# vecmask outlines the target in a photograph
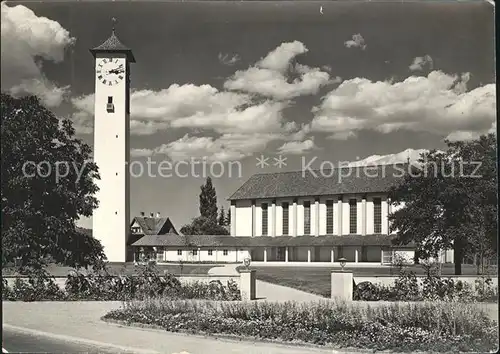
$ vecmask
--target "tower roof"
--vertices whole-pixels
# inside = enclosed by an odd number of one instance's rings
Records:
[[[133,54],[131,49],[124,45],[118,38],[115,33],[115,29],[113,25],[112,33],[110,37],[100,45],[94,48],[90,49],[90,51],[93,55],[95,57],[97,53],[104,53],[102,52],[110,53],[108,52],[121,53],[126,54],[127,58],[131,63],[135,63],[135,58]],[[114,18],[112,22],[115,22]]]

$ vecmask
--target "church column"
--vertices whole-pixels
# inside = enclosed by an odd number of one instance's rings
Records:
[[[231,210],[231,218],[230,222],[231,236],[236,236],[236,203],[235,201],[231,201],[230,212]]]
[[[276,236],[276,199],[272,200],[272,215],[271,232],[271,236],[274,237]]]
[[[267,248],[264,248],[263,256],[264,260],[264,262],[267,262]]]
[[[298,230],[297,232],[298,224],[298,220],[297,203],[297,199],[294,199],[293,201],[293,205],[292,209],[293,217],[292,236],[297,236]]]
[[[342,236],[343,232],[342,227],[343,222],[342,211],[343,207],[342,206],[342,196],[341,194],[338,198],[337,207],[337,223],[338,235],[341,236]]]
[[[390,230],[390,226],[389,215],[391,214],[392,210],[391,206],[391,202],[390,198],[387,198],[387,234],[389,235],[391,234]]]
[[[288,262],[289,260],[289,247],[286,246],[285,249],[285,262]]]
[[[298,215],[297,210],[297,199],[294,199],[293,202],[292,212],[293,214],[293,225],[292,236],[297,236],[297,225],[299,224],[297,219]]]
[[[319,236],[320,218],[320,207],[319,198],[315,198],[315,230],[314,234],[315,236]]]
[[[362,221],[362,225],[361,232],[363,236],[366,235],[367,231],[367,204],[366,195],[363,195],[362,200],[362,216],[361,214]]]
[[[252,200],[252,232],[251,236],[253,237],[256,236],[256,201],[254,200]]]

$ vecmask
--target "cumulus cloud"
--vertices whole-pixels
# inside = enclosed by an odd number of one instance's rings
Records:
[[[284,143],[281,147],[278,148],[278,152],[281,154],[285,155],[290,154],[302,154],[309,151],[317,148],[314,143],[313,139],[312,138],[304,141],[292,141]]]
[[[173,142],[159,146],[154,150],[154,154],[164,154],[175,160],[183,160],[193,157],[202,157],[218,160],[231,160],[240,159],[265,149],[270,142],[277,141],[300,143],[305,139],[310,130],[310,125],[300,126],[283,118],[283,110],[292,104],[289,98],[316,92],[324,83],[341,82],[340,78],[331,79],[329,74],[318,69],[296,63],[292,66],[292,61],[296,55],[308,51],[300,41],[281,45],[259,61],[255,66],[245,71],[239,71],[225,83],[235,89],[236,82],[232,80],[237,77],[242,78],[256,70],[259,75],[268,75],[273,77],[273,81],[265,83],[261,87],[258,81],[245,81],[246,86],[234,91],[227,87],[221,91],[210,85],[174,84],[164,90],[136,90],[131,93],[131,135],[150,135],[168,129],[192,129],[196,134],[188,134]],[[93,124],[94,95],[72,98],[75,111],[72,118],[79,133],[91,133]],[[287,79],[292,73],[297,78],[288,83]],[[150,151],[136,151],[135,154],[146,154]]]
[[[297,41],[282,44],[268,54],[254,65],[245,70],[238,71],[224,83],[224,89],[256,94],[280,100],[287,100],[298,96],[316,94],[321,87],[330,83],[330,77],[329,73],[320,69],[298,64],[293,65],[292,62],[298,55],[307,53],[308,51],[304,44]],[[297,76],[292,80],[288,79],[293,75]]]
[[[229,66],[231,66],[237,63],[240,59],[239,55],[237,54],[234,55],[219,53],[218,56],[219,61],[223,64]]]
[[[175,141],[157,147],[154,151],[155,155],[164,154],[174,161],[187,161],[192,158],[197,159],[205,159],[208,161],[220,161],[222,162],[239,160],[252,155],[257,152],[265,150],[269,143],[273,141],[290,139],[285,135],[277,133],[261,134],[250,134],[228,133],[218,137],[196,136],[191,136],[187,134]]]
[[[350,40],[345,41],[344,43],[347,48],[359,48],[363,50],[365,50],[367,46],[366,47],[365,41],[361,34],[357,33],[359,34],[356,34],[352,35],[352,39]]]
[[[344,141],[355,138],[357,137],[357,133],[356,133],[352,131],[343,131],[339,132],[336,132],[328,136],[327,139],[332,140],[337,140]]]
[[[1,88],[15,95],[33,94],[38,96],[47,106],[52,107],[60,105],[68,91],[69,86],[59,87],[45,76],[42,71],[42,59],[58,63],[64,59],[64,50],[74,42],[68,31],[57,22],[44,17],[39,17],[31,10],[22,5],[9,6],[2,2],[1,7]]]
[[[349,166],[365,166],[386,165],[390,165],[400,163],[408,163],[406,162],[414,163],[418,162],[422,154],[426,154],[430,151],[427,149],[412,149],[410,148],[405,150],[398,153],[389,154],[385,155],[371,155],[363,159],[355,161],[349,163]]]
[[[248,95],[230,92],[221,92],[209,85],[196,86],[191,84],[181,85],[174,84],[167,89],[159,91],[142,90],[131,92],[131,133],[135,135],[150,135],[169,127],[180,128],[190,128],[211,130],[221,134],[228,133],[262,133],[292,131],[295,127],[293,123],[285,123],[281,111],[289,104],[285,102],[264,101],[260,103],[254,103]],[[76,112],[72,116],[78,133],[92,133],[94,104],[94,94],[71,99]]]
[[[319,106],[313,108],[314,116],[311,126],[312,131],[333,133],[333,138],[344,138],[353,136],[357,131],[365,129],[388,133],[402,129],[412,131],[423,131],[443,135],[449,138],[454,138],[456,132],[479,134],[487,132],[495,120],[496,113],[495,84],[490,84],[467,91],[468,74],[460,75],[449,75],[439,71],[433,71],[427,76],[412,76],[400,82],[379,81],[373,82],[364,78],[356,78],[345,81],[325,96]]]
[[[130,153],[131,157],[149,157],[153,155],[154,153],[155,152],[151,149],[138,148],[134,148],[130,150]]]
[[[172,122],[172,127],[195,128],[209,128],[220,133],[235,133],[242,132],[251,133],[280,132],[283,128],[282,110],[287,106],[287,103],[267,101],[261,104],[258,104],[239,110],[234,109],[229,112],[207,115],[195,115],[188,117],[179,119]]]
[[[423,70],[423,68],[427,66],[431,71],[433,68],[433,60],[430,55],[426,55],[422,57],[415,57],[413,61],[409,68],[411,71],[416,71]]]
[[[242,152],[245,146],[237,146],[232,148],[229,146],[225,146],[225,142],[229,142],[229,145],[231,145],[231,139],[233,144],[238,142],[237,139],[233,139],[229,136],[218,139],[211,137],[198,137],[186,135],[179,139],[170,143],[161,145],[155,149],[155,154],[164,154],[174,161],[180,161],[194,159],[205,159],[209,161],[226,161],[237,160],[246,156],[247,156],[248,152]]]

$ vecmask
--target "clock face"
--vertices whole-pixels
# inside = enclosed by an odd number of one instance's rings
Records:
[[[99,80],[105,85],[111,86],[120,83],[124,79],[125,75],[125,69],[123,63],[120,63],[119,59],[105,58],[100,60],[98,64],[96,72],[97,78]]]

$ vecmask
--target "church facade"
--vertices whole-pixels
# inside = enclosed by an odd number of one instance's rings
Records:
[[[254,175],[237,190],[229,199],[231,203],[231,236],[197,235],[150,235],[140,239],[132,246],[156,251],[155,259],[160,262],[197,262],[238,263],[248,256],[253,262],[306,264],[311,263],[334,263],[343,257],[349,262],[370,265],[391,264],[398,258],[410,263],[414,262],[415,253],[412,245],[394,247],[392,243],[396,231],[391,230],[388,216],[403,205],[396,206],[388,198],[389,189],[403,177],[404,165],[386,165],[367,169],[361,168],[339,169],[330,171],[292,172],[261,174]],[[440,262],[453,262],[453,251],[442,251]]]

